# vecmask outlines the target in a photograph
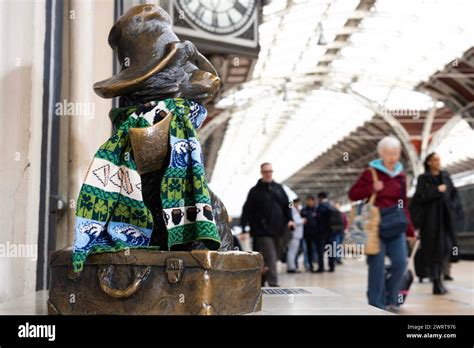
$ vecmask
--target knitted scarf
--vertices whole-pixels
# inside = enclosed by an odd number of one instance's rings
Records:
[[[207,111],[203,106],[190,100],[175,98],[152,102],[144,105],[112,109],[109,115],[115,128],[113,136],[102,145],[96,153],[87,173],[79,194],[76,207],[75,236],[72,260],[74,272],[80,272],[88,255],[92,253],[114,252],[132,248],[158,248],[149,245],[153,228],[153,216],[144,203],[141,190],[141,178],[137,171],[128,131],[132,127],[137,128],[148,127],[161,120],[161,116],[173,112],[170,124],[170,162],[164,174],[161,184],[161,200],[164,218],[168,234],[168,249],[174,245],[202,240],[210,250],[217,250],[221,244],[212,212],[210,195],[205,177],[202,150],[196,135],[196,131],[207,116]]]

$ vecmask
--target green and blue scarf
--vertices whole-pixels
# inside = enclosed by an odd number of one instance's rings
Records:
[[[112,109],[110,115],[115,131],[112,137],[103,144],[96,153],[87,173],[79,194],[76,208],[75,237],[73,248],[73,268],[75,272],[80,272],[88,255],[94,253],[113,252],[134,248],[158,248],[149,246],[153,229],[153,216],[143,201],[140,175],[137,171],[128,131],[131,128],[139,128],[148,127],[161,120],[161,115],[172,112],[172,118],[170,122],[170,162],[164,174],[161,184],[161,198],[164,218],[168,234],[168,248],[180,244],[202,240],[210,250],[217,250],[220,245],[220,239],[213,216],[210,195],[205,177],[202,149],[196,135],[196,131],[207,116],[207,111],[202,105],[186,99],[175,98],[153,102],[138,106]]]

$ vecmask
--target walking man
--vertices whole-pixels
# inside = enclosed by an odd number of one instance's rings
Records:
[[[253,249],[261,253],[263,257],[265,265],[265,270],[262,279],[262,286],[266,282],[273,287],[278,286],[277,267],[277,259],[283,245],[284,240],[284,236],[288,229],[294,229],[295,227],[292,217],[291,206],[287,195],[281,185],[273,180],[273,171],[271,163],[263,163],[260,168],[261,170],[261,177],[255,186],[251,188],[246,201],[244,205],[241,220],[242,230],[245,231],[245,226],[250,225],[250,233],[253,239]]]

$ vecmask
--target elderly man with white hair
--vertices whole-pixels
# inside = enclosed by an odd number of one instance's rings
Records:
[[[379,208],[381,218],[379,227],[380,245],[380,252],[375,255],[368,255],[368,296],[369,304],[382,309],[387,309],[394,312],[398,312],[399,300],[399,294],[407,264],[407,255],[406,238],[415,236],[414,230],[408,210],[407,197],[407,182],[402,163],[399,161],[401,153],[401,142],[393,136],[387,136],[380,140],[377,146],[379,158],[369,162],[369,167],[360,176],[349,192],[349,198],[354,201],[367,199],[376,193],[374,205]],[[391,277],[385,282],[384,256],[389,256],[391,263]]]

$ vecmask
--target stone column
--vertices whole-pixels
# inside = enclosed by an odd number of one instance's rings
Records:
[[[107,0],[70,0],[65,10],[67,18],[65,20],[68,24],[68,36],[65,40],[68,53],[67,72],[63,76],[63,82],[68,85],[63,89],[67,93],[64,99],[76,108],[73,116],[63,116],[64,123],[68,125],[63,127],[68,133],[62,142],[67,148],[67,166],[62,166],[61,171],[68,174],[60,176],[66,180],[60,184],[68,198],[67,221],[62,231],[58,230],[58,248],[73,244],[74,229],[75,202],[85,175],[96,150],[104,142],[111,136],[111,123],[107,116],[112,104],[110,100],[98,98],[93,91],[93,83],[112,75],[112,51],[107,42],[108,34],[114,19],[114,2]]]

